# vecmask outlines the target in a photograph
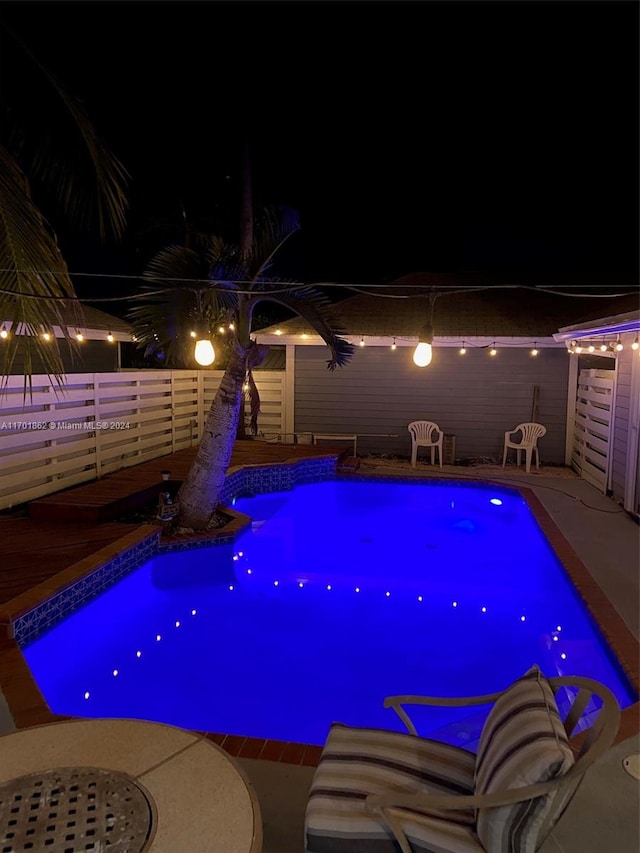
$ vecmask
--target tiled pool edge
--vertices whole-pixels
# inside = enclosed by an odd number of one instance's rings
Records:
[[[516,487],[486,480],[477,484],[503,488],[521,493],[604,637],[635,690],[639,692],[638,657],[638,643],[532,490],[526,487]],[[249,466],[230,471],[220,501],[228,505],[236,497],[258,493],[293,489],[299,484],[325,480],[336,475],[336,457],[324,457],[276,464]],[[49,710],[21,653],[19,642],[12,638],[0,639],[0,682],[17,727],[21,728],[61,718]],[[212,733],[205,734],[232,755],[297,764],[314,765],[318,760],[321,747]],[[148,526],[147,536],[156,540],[156,550],[144,557],[142,562],[157,553],[221,544],[233,540],[238,531],[198,540],[191,539],[180,541],[179,537],[161,543],[159,528]],[[640,702],[623,710],[618,742],[638,733],[640,720]],[[104,566],[96,566],[96,560],[107,548],[73,566],[68,572],[85,564],[84,575],[77,580],[80,587]],[[51,597],[51,587],[66,571],[47,582],[32,589],[24,596],[30,596],[49,587],[49,597],[39,602],[45,606],[56,598],[60,590]],[[347,474],[339,478],[388,480],[388,476],[380,475]],[[6,610],[20,600],[21,596],[0,609],[0,622],[6,622]],[[141,528],[113,544],[110,549],[141,533]],[[113,583],[138,566],[133,566],[113,579]],[[80,600],[76,589],[74,610]],[[406,481],[416,484],[416,477],[410,477]],[[241,515],[230,510],[231,515]],[[70,610],[58,618],[64,618]]]

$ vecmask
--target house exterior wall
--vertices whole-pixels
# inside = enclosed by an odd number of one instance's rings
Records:
[[[522,422],[536,420],[547,426],[547,433],[538,443],[542,463],[564,464],[569,357],[565,349],[543,348],[535,359],[526,348],[501,348],[493,358],[486,349],[468,349],[465,356],[460,355],[457,348],[435,347],[432,364],[422,370],[412,363],[413,347],[365,347],[356,351],[353,358],[344,368],[331,372],[326,369],[327,351],[325,347],[297,346],[295,357],[295,428],[297,432],[340,433],[358,433],[358,454],[385,453],[409,457],[411,444],[406,425],[413,420],[434,420],[444,432],[455,436],[455,455],[457,460],[483,457],[502,460],[504,433]],[[532,410],[537,395],[537,411]]]
[[[630,333],[621,335],[621,341],[624,345],[624,349],[616,356],[616,384],[611,459],[611,486],[612,496],[623,503],[627,484],[627,478],[635,476],[635,468],[632,472],[627,470],[628,451],[633,432],[631,428],[632,420],[631,414],[632,396],[632,364],[633,358],[638,358],[638,353],[630,348],[635,335]]]
[[[118,354],[119,342],[109,343],[105,340],[86,340],[80,345],[72,347],[65,341],[59,341],[60,350],[65,374],[73,374],[117,371],[119,358]],[[11,367],[10,375],[24,375],[24,359],[19,349]],[[45,374],[44,366],[34,352],[32,364],[30,371],[32,375]]]

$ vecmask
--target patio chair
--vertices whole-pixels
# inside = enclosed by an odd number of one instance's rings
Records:
[[[546,427],[541,424],[533,422],[520,423],[514,430],[505,432],[504,438],[503,467],[505,467],[508,450],[511,448],[516,450],[517,465],[521,465],[521,455],[524,451],[526,460],[526,473],[530,472],[532,456],[535,452],[536,468],[539,469],[539,454],[536,441],[547,433]],[[512,439],[518,432],[522,433],[520,439],[516,441]]]
[[[545,677],[536,665],[504,691],[480,697],[447,699],[418,696],[395,696],[386,698],[383,705],[394,709],[410,733],[332,724],[312,781],[305,817],[305,853],[428,853],[535,853],[565,810],[589,766],[612,745],[619,727],[620,709],[615,696],[600,683],[584,677]],[[419,736],[403,705],[483,705],[492,704],[481,731],[476,754],[464,748]],[[574,751],[568,739],[575,730],[589,725],[580,748]]]
[[[444,434],[436,423],[429,421],[414,421],[408,424],[408,430],[410,434],[412,444],[411,463],[412,467],[416,467],[418,447],[426,447],[431,448],[431,465],[435,464],[435,450],[438,450],[439,465],[442,469],[443,440]]]

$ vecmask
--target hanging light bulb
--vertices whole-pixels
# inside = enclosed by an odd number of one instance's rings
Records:
[[[433,331],[431,326],[427,324],[420,333],[419,338],[419,342],[414,352],[413,359],[414,363],[420,367],[426,367],[432,362],[432,349]]]
[[[4,340],[8,338],[9,334],[7,330],[5,329],[4,325],[4,323],[0,329],[0,338]]]
[[[621,341],[618,340],[618,341],[615,346],[615,350],[618,352],[622,351],[624,348],[624,347]]]
[[[575,352],[579,354],[582,353],[583,349],[581,346],[576,346],[575,348]]]
[[[115,339],[111,331],[109,331],[107,337],[107,341],[111,343],[113,343]]]
[[[637,336],[631,345],[631,347],[634,351],[639,349],[640,347],[640,343],[638,338]]]
[[[588,347],[588,351],[589,353],[593,353],[595,350],[595,346],[592,344],[591,343]]]
[[[360,347],[364,347],[365,345],[364,339],[362,336],[359,344]]]
[[[535,357],[539,354],[539,350],[537,348],[537,342],[534,342],[534,346],[532,350],[531,349],[531,354],[534,358]]]
[[[196,331],[192,330],[190,333],[190,337],[195,338],[197,338],[197,334]]]
[[[391,346],[391,350],[396,350],[397,346],[395,336],[393,339],[393,342]]]
[[[51,340],[51,335],[50,333],[45,331],[42,334],[43,339],[48,342]]]
[[[209,338],[201,337],[196,341],[195,348],[195,359],[198,364],[202,366],[210,366],[215,361],[215,352],[212,344]]]
[[[607,347],[606,343],[603,342],[600,346],[600,351],[602,352],[606,352],[608,347]]]
[[[76,333],[75,337],[78,342],[82,342],[84,341],[84,337],[82,333],[81,332],[77,330]]]
[[[460,349],[459,352],[461,355],[465,355],[467,351],[465,346],[465,342],[463,341]]]
[[[436,296],[435,290],[432,290],[429,299],[428,318],[421,330],[418,337],[418,343],[413,355],[413,361],[419,367],[426,367],[431,363],[432,359],[433,327],[433,313]]]
[[[497,355],[497,350],[495,346],[495,342],[494,342],[490,351],[489,352],[490,355],[493,356]]]

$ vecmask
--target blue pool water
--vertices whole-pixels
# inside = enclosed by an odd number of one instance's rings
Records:
[[[92,717],[128,717],[162,721],[192,729],[321,744],[333,719],[349,724],[402,728],[394,713],[381,705],[389,694],[476,695],[502,689],[536,662],[547,675],[578,674],[596,678],[611,687],[623,708],[635,699],[521,496],[513,491],[491,487],[345,480],[324,482],[235,501],[235,508],[252,517],[252,526],[231,545],[159,555],[23,650],[50,708],[56,713]],[[467,737],[469,708],[422,711],[418,719],[421,733]]]

